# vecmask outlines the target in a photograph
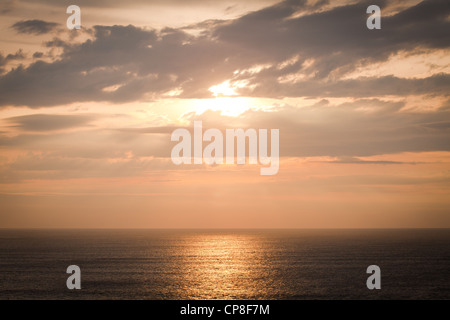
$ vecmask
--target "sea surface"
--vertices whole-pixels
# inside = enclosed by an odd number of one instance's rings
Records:
[[[0,299],[450,299],[450,229],[420,230],[4,230],[0,231]],[[78,265],[81,270],[81,290],[69,290],[66,286],[67,275],[66,270],[69,265]],[[369,290],[365,284],[369,275],[365,271],[369,265],[378,265],[381,269],[381,290]]]

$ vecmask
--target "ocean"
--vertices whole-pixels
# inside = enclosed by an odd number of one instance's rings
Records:
[[[0,234],[0,299],[228,299],[450,299],[450,229],[370,230],[128,230],[13,230],[1,229]],[[81,270],[81,290],[69,290],[66,286],[67,275],[66,270],[69,265],[78,265]],[[378,265],[381,270],[381,290],[369,290],[365,284],[369,275],[365,272],[369,265]]]

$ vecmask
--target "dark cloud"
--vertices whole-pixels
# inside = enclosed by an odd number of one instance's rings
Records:
[[[299,81],[294,84],[285,83],[281,84],[272,77],[263,78],[249,82],[250,85],[255,85],[256,89],[248,89],[244,88],[239,90],[241,94],[245,95],[277,98],[288,97],[355,97],[379,97],[389,95],[397,95],[401,96],[430,94],[445,96],[449,94],[450,82],[450,74],[442,73],[425,78],[413,79],[415,78],[399,78],[394,76],[372,77],[362,77],[355,79],[351,79],[336,81],[313,79],[303,81]]]
[[[43,53],[41,52],[36,52],[33,54],[33,58],[38,59],[38,58],[42,58],[43,57]]]
[[[31,107],[49,106],[84,101],[106,101],[118,103],[140,100],[152,100],[171,90],[181,89],[181,98],[199,98],[212,97],[207,88],[229,79],[248,82],[249,86],[241,90],[241,95],[264,97],[362,97],[421,94],[446,95],[449,87],[448,74],[437,74],[424,79],[406,79],[393,76],[343,80],[342,76],[358,68],[376,62],[386,61],[389,57],[400,52],[411,54],[450,47],[450,22],[447,18],[450,12],[449,2],[445,0],[429,0],[407,8],[391,16],[382,17],[382,30],[367,30],[366,25],[366,11],[369,1],[327,9],[325,0],[311,5],[306,1],[295,1],[289,0],[252,13],[231,21],[207,21],[208,28],[198,36],[194,36],[181,29],[166,28],[159,31],[127,26],[97,26],[92,29],[93,38],[78,45],[56,38],[46,43],[46,47],[58,47],[63,49],[62,55],[52,63],[38,61],[27,67],[18,67],[0,77],[0,105],[25,105]],[[281,82],[279,77],[294,76],[299,74],[305,78],[302,82]],[[235,71],[248,69],[256,65],[268,65],[263,71],[235,73]],[[280,67],[282,63],[297,56],[296,61]],[[379,6],[388,5],[392,1],[381,1]]]
[[[5,69],[1,67],[7,66],[8,62],[16,60],[22,60],[26,59],[26,56],[20,48],[16,53],[12,54],[8,54],[6,57],[4,56],[0,53],[0,74],[1,74],[6,71],[5,70]]]
[[[33,34],[37,35],[44,34],[48,33],[54,30],[58,25],[58,23],[51,22],[47,22],[42,20],[35,19],[33,20],[29,20],[21,21],[17,22],[11,26],[16,32],[23,34]]]
[[[22,50],[20,48],[16,53],[12,54],[8,54],[5,59],[6,61],[15,60],[22,60],[26,58],[26,57]]]
[[[151,6],[152,5],[160,6],[164,5],[171,6],[193,6],[198,5],[207,7],[217,5],[221,3],[239,3],[239,0],[235,1],[225,0],[135,0],[131,3],[126,1],[120,0],[98,0],[94,1],[88,0],[78,0],[76,4],[81,7],[112,8],[117,8],[130,7],[134,6],[141,7],[147,5]],[[41,0],[40,2],[50,5],[57,6],[61,5],[61,0]],[[245,0],[251,2],[260,2],[263,0]],[[35,2],[32,0],[22,0],[25,2]],[[270,2],[269,0],[264,2]]]
[[[253,76],[251,80],[255,85],[270,78],[273,83],[280,76],[299,72],[315,79],[336,78],[361,66],[376,62],[386,61],[391,55],[404,51],[411,53],[424,48],[432,49],[449,48],[450,22],[446,17],[450,14],[450,2],[443,0],[429,0],[388,17],[382,17],[382,30],[368,30],[365,26],[367,16],[363,14],[369,2],[337,7],[327,11],[314,13],[296,18],[290,18],[296,11],[289,1],[245,16],[232,23],[218,27],[213,32],[218,39],[241,48],[251,48],[251,51],[242,50],[241,55],[234,59],[247,59],[255,64],[280,62],[298,54],[299,62],[289,69],[279,70],[275,66],[258,75]],[[261,86],[263,90],[272,88],[272,82]],[[307,66],[301,66],[308,59],[313,61]],[[378,3],[381,7],[389,1]]]
[[[89,124],[89,123],[98,118],[96,115],[62,115],[40,114],[36,114],[34,115],[30,115],[13,117],[5,119],[7,122],[11,123],[13,127],[17,127],[24,131],[40,131],[44,132],[71,128],[78,127]]]
[[[0,53],[0,66],[2,66],[6,65],[9,61],[16,60],[22,60],[26,58],[26,57],[22,50],[20,48],[16,53],[12,54],[8,54],[6,57],[4,56]]]

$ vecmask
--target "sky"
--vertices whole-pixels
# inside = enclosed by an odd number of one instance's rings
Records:
[[[145,0],[123,1],[0,0],[0,228],[450,228],[450,2],[446,0],[387,0],[383,1],[269,0]],[[279,129],[280,149],[279,172],[266,177],[259,174],[261,165],[175,165],[170,156],[174,143],[170,135],[177,127],[192,130],[194,121],[200,120],[205,128],[217,128],[223,132],[229,128]],[[381,7],[381,29],[368,30],[366,8],[373,3]],[[81,29],[68,30],[66,8],[74,3],[81,8]]]

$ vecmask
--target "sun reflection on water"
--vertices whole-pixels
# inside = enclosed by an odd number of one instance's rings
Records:
[[[212,233],[207,233],[189,236],[185,241],[187,242],[180,252],[180,266],[184,291],[183,295],[191,299],[241,299],[251,297],[258,297],[263,292],[267,292],[267,279],[270,272],[265,261],[268,257],[263,244],[256,235]]]

